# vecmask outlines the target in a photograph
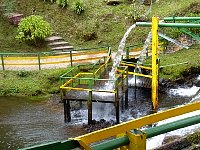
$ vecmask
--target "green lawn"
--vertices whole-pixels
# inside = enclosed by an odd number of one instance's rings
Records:
[[[132,24],[132,20],[128,18],[130,13],[130,4],[125,0],[121,0],[125,3],[115,6],[107,6],[103,0],[97,0],[93,1],[89,0],[85,0],[84,3],[86,8],[84,13],[79,16],[74,13],[71,7],[74,1],[70,0],[68,8],[60,8],[56,3],[44,2],[41,0],[18,0],[16,7],[16,12],[22,13],[26,16],[33,15],[40,15],[44,17],[51,25],[54,33],[60,34],[64,39],[70,43],[76,48],[80,48],[104,46],[112,46],[113,50],[117,50],[119,44],[121,39],[128,28]],[[0,52],[4,52],[37,51],[37,49],[31,46],[29,46],[23,43],[19,43],[15,38],[17,27],[14,27],[7,22],[0,16],[0,39],[2,44],[0,46]],[[158,16],[161,18],[168,16],[173,16],[186,9],[194,2],[198,2],[198,0],[192,0],[188,1],[182,0],[177,1],[171,0],[163,0],[158,3],[154,3],[152,7],[152,11],[146,19],[150,21],[152,16]],[[127,41],[127,46],[130,45],[140,44],[144,42],[147,35],[151,28],[142,28],[138,27],[133,31],[132,31]],[[87,41],[85,39],[93,33],[96,35],[96,39]],[[177,34],[173,34],[173,30],[160,29],[173,36],[177,36]],[[46,51],[46,46],[40,50],[42,51]],[[183,15],[190,15],[190,11],[189,13]],[[146,9],[150,8],[146,5]]]

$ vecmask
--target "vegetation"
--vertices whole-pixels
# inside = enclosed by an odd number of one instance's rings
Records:
[[[49,22],[54,32],[59,34],[67,41],[76,48],[98,47],[107,45],[111,46],[113,51],[117,50],[118,44],[129,26],[132,25],[135,20],[139,20],[144,12],[150,8],[144,5],[140,7],[133,6],[131,0],[123,0],[119,5],[113,6],[109,6],[102,0],[90,1],[92,0],[85,0],[84,3],[77,3],[76,8],[73,4],[80,1],[73,1],[71,0],[65,1],[65,4],[70,6],[70,8],[63,9],[59,8],[57,3],[65,0],[58,0],[56,4],[54,0],[18,0],[15,4],[15,8],[11,8],[19,13],[22,13],[26,17],[34,15],[37,16],[41,16],[48,22]],[[29,72],[25,71],[0,71],[0,95],[16,95],[20,94],[29,96],[46,94],[58,92],[59,82],[59,75],[66,71],[66,69],[60,69],[56,70],[51,70],[33,71]],[[189,50],[185,49],[175,53],[173,55],[163,54],[160,57],[162,66],[184,62],[189,62],[186,64],[162,68],[160,77],[174,79],[178,78],[181,76],[185,76],[191,68],[199,68],[198,59],[198,51],[199,45],[195,45]],[[199,0],[192,0],[188,1],[182,0],[177,1],[171,0],[163,0],[153,4],[151,13],[143,20],[150,21],[152,16],[155,15],[161,18],[168,16],[199,16],[200,12],[199,13],[200,7]],[[10,25],[1,12],[0,21],[0,52],[27,52],[38,51],[36,47],[16,40],[15,37],[17,34],[17,27]],[[126,46],[143,44],[150,29],[150,28],[137,27],[136,29],[132,31],[127,40]],[[179,29],[164,28],[160,28],[159,31],[168,35],[168,36],[176,38],[180,35]],[[46,47],[42,46],[39,51],[47,51]],[[141,13],[135,12],[137,8]],[[0,0],[0,3],[3,4],[3,0]],[[199,30],[195,30],[196,33],[199,33]]]
[[[192,74],[197,74],[200,72],[199,55],[199,44],[193,46],[189,49],[184,49],[176,52],[172,54],[160,54],[159,59],[160,57],[160,64],[161,68],[159,76],[161,78],[169,79],[174,80],[178,78],[184,77],[189,75]],[[146,63],[151,63],[151,62],[150,58]]]
[[[63,8],[67,6],[68,4],[68,0],[57,0],[56,3]]]
[[[5,7],[4,11],[5,13],[9,13],[13,11],[15,7],[16,3],[16,0],[4,0],[3,3],[3,4]]]
[[[78,0],[74,2],[72,7],[75,13],[78,15],[82,14],[85,10],[84,2],[82,0]]]
[[[80,48],[104,46],[112,46],[113,50],[116,50],[121,39],[123,35],[126,31],[128,27],[132,24],[134,20],[129,16],[131,3],[125,0],[120,5],[114,6],[109,6],[102,0],[90,1],[88,0],[84,1],[84,6],[88,9],[81,15],[76,15],[71,7],[75,1],[69,0],[70,9],[60,9],[56,3],[45,2],[42,0],[18,0],[15,8],[17,12],[24,14],[24,16],[37,15],[43,16],[47,22],[51,24],[52,28],[55,33],[59,33],[63,38],[76,48]],[[167,1],[159,1],[158,3],[154,3],[152,9],[151,13],[147,16],[146,21],[150,21],[152,15],[156,15],[162,18],[166,16],[173,16],[186,9],[193,3],[199,0],[192,0],[188,1],[182,0],[177,1],[171,0]],[[4,39],[7,29],[5,32],[2,28],[14,28],[9,33],[7,37],[10,40],[4,40],[3,45],[0,45],[1,52],[5,52],[26,51],[30,49],[36,49],[34,48],[17,42],[12,36],[18,34],[15,28],[10,26],[6,21],[0,17],[2,19],[0,23],[0,30],[2,31],[0,34],[0,39]],[[149,28],[144,28],[138,27],[133,31],[132,31],[127,41],[127,46],[137,44],[142,44],[150,30]],[[166,33],[173,36],[177,36],[178,35],[173,33],[174,29],[159,29],[162,30]],[[95,33],[95,38],[89,38],[89,40],[85,40],[85,35]],[[14,47],[9,43],[13,42],[18,44]],[[142,6],[147,10],[150,6]]]
[[[31,15],[31,16],[24,18],[20,21],[18,29],[16,38],[20,40],[20,41],[24,41],[36,45],[34,46],[38,46],[38,44],[40,44],[44,42],[44,39],[50,35],[51,35],[51,28],[49,23],[45,21],[44,21],[43,17],[34,15]]]
[[[51,70],[31,71],[0,71],[0,96],[11,96],[9,95],[16,96],[44,96],[55,93],[58,93],[60,84],[59,79],[60,75],[64,74],[67,70],[68,69],[51,69]]]

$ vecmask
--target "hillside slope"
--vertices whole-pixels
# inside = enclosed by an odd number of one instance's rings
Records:
[[[63,8],[59,7],[56,3],[44,2],[41,0],[18,0],[16,6],[16,12],[22,13],[26,16],[33,15],[40,15],[44,17],[51,25],[55,33],[59,34],[67,41],[76,48],[85,47],[96,47],[100,46],[109,45],[113,47],[113,50],[116,50],[121,39],[123,35],[127,29],[133,22],[133,20],[129,18],[131,13],[130,9],[130,3],[126,2],[129,0],[124,0],[120,5],[112,6],[106,5],[105,1],[101,0],[94,0],[96,1],[86,0],[84,2],[85,8],[85,12],[81,15],[76,15],[71,8],[73,1],[71,0],[67,8]],[[0,25],[0,39],[3,43],[0,47],[0,52],[26,51],[30,51],[34,50],[34,48],[18,42],[15,38],[16,32],[16,27],[10,26],[1,16]],[[171,0],[161,0],[157,3],[154,3],[152,7],[152,12],[147,16],[146,20],[150,20],[153,15],[159,16],[161,18],[178,14],[182,11],[188,10],[187,8],[193,3],[199,0],[192,0],[188,1],[182,0],[177,1]],[[127,45],[142,44],[146,38],[147,34],[150,30],[150,28],[142,28],[138,27],[133,31],[132,31],[127,41]],[[171,31],[173,30],[166,30],[166,32],[169,31],[172,36],[176,36]],[[189,11],[183,15],[192,15]],[[148,10],[150,6],[145,6],[145,9]],[[0,1],[2,3],[3,0]],[[45,50],[45,48],[41,50]]]

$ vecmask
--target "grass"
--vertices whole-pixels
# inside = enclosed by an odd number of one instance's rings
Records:
[[[44,17],[51,25],[54,32],[59,34],[67,41],[76,48],[80,48],[106,46],[112,46],[113,50],[117,50],[119,44],[121,39],[129,26],[132,24],[132,20],[127,16],[129,16],[130,4],[125,2],[127,0],[121,0],[125,3],[115,6],[107,6],[105,2],[101,0],[92,1],[90,0],[85,0],[84,4],[86,8],[85,12],[81,15],[76,15],[71,8],[73,0],[69,0],[69,6],[65,8],[61,8],[55,3],[44,2],[41,0],[18,0],[16,8],[16,12],[23,13],[25,17],[31,15],[40,15]],[[29,46],[23,43],[19,43],[15,38],[17,28],[9,25],[7,22],[1,18],[0,31],[0,38],[4,44],[0,45],[0,52],[5,52],[34,51],[32,50],[38,51],[33,47]],[[152,11],[146,20],[151,20],[151,17],[155,15],[161,18],[167,16],[171,16],[181,11],[186,9],[191,3],[199,1],[197,0],[192,0],[188,1],[182,0],[177,1],[171,0],[158,2],[153,4]],[[151,28],[141,28],[139,27],[132,31],[127,41],[127,46],[130,45],[140,44],[144,42],[147,35]],[[96,37],[92,40],[86,41],[86,37],[92,35],[90,34],[95,33]],[[46,51],[45,46],[41,51]],[[167,32],[171,33],[171,29]],[[5,36],[7,37],[5,40]]]
[[[49,96],[52,94],[58,93],[60,92],[60,88],[59,88],[62,83],[61,84],[60,76],[72,69],[71,67],[67,67],[69,68],[58,69],[54,69],[35,71],[10,71],[6,70],[4,71],[0,71],[0,96],[35,96],[44,97]],[[81,65],[83,66],[79,66],[80,71],[83,72],[91,72],[91,73],[99,68],[99,65],[95,65],[96,66],[92,67],[93,65]],[[73,76],[77,74],[78,69],[74,69],[73,74]],[[71,76],[72,74],[71,73],[66,75],[67,76]],[[85,78],[89,78],[88,74]],[[100,75],[98,74],[95,76],[97,77]]]
[[[199,57],[200,59],[199,50],[199,44],[193,46],[189,49],[183,49],[172,54],[162,54],[159,56],[160,60],[160,66],[166,66],[168,67],[164,67],[160,70],[159,77],[161,78],[173,80],[190,75],[191,74],[197,74],[200,72],[200,68]],[[149,61],[148,59],[146,63],[151,63],[150,59]],[[173,64],[177,64],[178,65],[169,66]],[[186,65],[184,62],[188,62],[187,63]],[[183,65],[180,63],[184,63]]]
[[[0,71],[0,86],[1,84],[0,91],[0,96],[44,96],[59,92],[59,87],[61,83],[59,81],[59,76],[65,73],[69,68],[65,69],[59,69],[35,71]]]
[[[61,8],[55,3],[44,2],[43,0],[18,0],[15,11],[24,14],[24,17],[32,15],[41,15],[51,24],[54,33],[58,33],[67,41],[76,48],[83,48],[105,46],[110,46],[116,51],[121,39],[129,26],[133,24],[133,21],[128,17],[130,5],[124,0],[122,4],[115,6],[107,6],[103,0],[84,0],[86,8],[84,13],[81,15],[76,15],[71,8],[73,0],[70,0],[68,8]],[[60,69],[56,70],[48,70],[25,72],[27,71],[0,71],[0,95],[22,95],[26,96],[45,95],[58,92],[59,90],[59,76],[64,73],[67,69]],[[184,49],[171,55],[161,55],[161,65],[165,65],[182,62],[189,62],[186,64],[163,68],[160,74],[160,77],[174,79],[189,73],[187,72],[193,68],[199,68],[198,62],[199,58],[198,49],[200,45],[196,45],[188,50]],[[6,19],[0,15],[0,52],[35,52],[39,50],[34,47],[18,41],[14,38],[17,32],[17,27],[10,25]],[[178,15],[190,16],[194,12],[190,9],[190,4],[200,1],[198,0],[191,0],[187,1],[183,0],[176,1],[172,0],[162,0],[153,4],[152,11],[145,20],[150,21],[152,16],[158,16],[161,18],[169,16]],[[143,44],[146,39],[148,32],[152,29],[148,28],[138,27],[132,31],[127,40],[126,46],[132,45]],[[177,29],[165,28],[160,28],[159,31],[166,34],[171,37],[178,37],[180,33]],[[87,36],[95,35],[95,37],[90,40],[86,40]],[[39,51],[47,51],[46,47],[42,47]],[[197,9],[197,15],[200,14],[199,9]],[[0,0],[1,4],[3,0]]]

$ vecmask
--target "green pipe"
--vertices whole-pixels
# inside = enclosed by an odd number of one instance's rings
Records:
[[[155,127],[144,130],[145,133],[146,131],[147,137],[148,138],[149,138],[165,133],[182,128],[193,125],[199,123],[200,123],[200,115],[196,115],[196,116],[191,117],[179,120],[169,123]],[[123,137],[118,138],[107,141],[96,145],[92,146],[92,150],[108,150],[112,148],[113,149],[118,148],[118,147],[127,145],[129,142],[129,140],[127,136],[123,136]]]
[[[173,20],[178,21],[182,21],[187,20],[185,21],[189,20],[193,20],[191,21],[195,20],[193,21],[198,20],[200,20],[200,17],[166,17],[162,20],[167,21],[175,21]]]
[[[127,145],[129,144],[129,140],[127,136],[122,136],[124,137],[121,137],[114,139],[101,143],[97,145],[92,146],[92,150],[109,150],[118,148],[119,147],[123,147],[121,146]]]
[[[177,27],[180,28],[178,27],[183,28],[200,28],[200,24],[188,23],[159,23],[158,26],[161,27]],[[136,26],[149,27],[153,26],[152,25],[152,23],[150,22],[136,22]]]
[[[145,130],[146,134],[147,134],[147,138],[149,138],[165,133],[175,130],[186,127],[196,124],[200,123],[200,115],[196,115],[196,116],[191,117],[184,119],[183,119],[169,123],[161,125],[157,127],[150,128]]]

